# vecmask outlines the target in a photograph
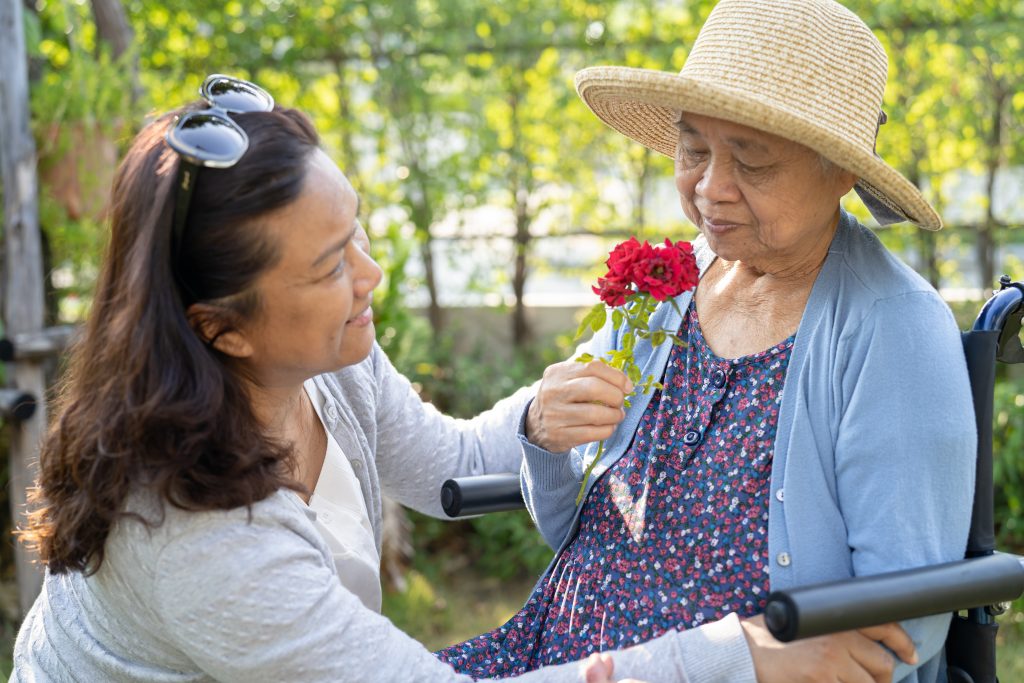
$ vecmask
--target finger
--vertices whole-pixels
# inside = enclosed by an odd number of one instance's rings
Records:
[[[605,665],[599,655],[595,654],[587,658],[583,664],[584,680],[588,683],[606,683],[610,680],[611,672],[607,670]]]
[[[609,405],[604,401],[589,400],[580,401],[568,396],[552,396],[539,397],[531,407],[537,418],[545,424],[548,429],[583,426],[602,426],[619,424],[626,413],[621,405]]]
[[[593,375],[582,371],[569,371],[547,372],[538,391],[538,398],[546,403],[585,403],[596,402],[615,407],[622,406],[626,394],[618,384],[609,381],[606,377]]]
[[[627,394],[633,390],[633,386],[627,375],[620,370],[613,368],[609,365],[599,360],[594,360],[582,365],[585,373],[601,379],[618,388],[622,391]]]
[[[580,377],[569,381],[563,388],[562,398],[565,402],[582,403],[599,403],[610,407],[619,408],[623,406],[626,394],[621,388],[608,382],[604,378],[592,377]]]
[[[918,662],[918,656],[913,641],[903,628],[897,624],[885,624],[885,625],[861,629],[860,633],[866,637],[881,642],[896,654],[900,659],[909,664],[913,665]]]
[[[850,645],[849,652],[850,656],[856,664],[864,673],[860,678],[867,683],[890,683],[894,667],[895,661],[891,654],[880,646],[877,642],[858,633],[850,634]]]

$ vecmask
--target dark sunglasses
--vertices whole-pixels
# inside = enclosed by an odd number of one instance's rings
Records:
[[[249,140],[244,130],[228,114],[272,111],[274,104],[273,97],[259,86],[247,81],[215,73],[205,79],[199,91],[202,98],[211,106],[207,109],[189,112],[177,118],[175,124],[165,135],[166,143],[180,155],[171,242],[172,269],[177,265],[186,227],[189,207],[198,172],[201,167],[228,168],[238,163],[248,149]]]

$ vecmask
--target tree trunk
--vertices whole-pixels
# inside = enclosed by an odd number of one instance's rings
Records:
[[[643,234],[646,227],[646,204],[649,186],[650,166],[650,149],[643,147],[638,165],[636,180],[636,194],[634,198],[634,224],[628,231],[634,234]]]
[[[1000,165],[1004,141],[1003,110],[1008,96],[1007,91],[998,80],[993,77],[993,109],[988,140],[988,158],[986,166],[986,215],[977,235],[976,248],[980,271],[980,284],[983,290],[991,290],[995,285],[995,253],[997,245],[997,235],[998,223],[994,213],[995,187],[996,176]]]
[[[112,47],[112,55],[116,60],[131,47],[134,34],[127,20],[123,7],[118,0],[90,0],[98,35],[101,40],[107,42]]]
[[[96,44],[98,49],[100,42],[105,42],[111,46],[113,59],[118,59],[133,47],[134,35],[120,0],[91,0],[91,5],[99,39]],[[130,66],[131,74],[132,102],[138,101],[142,92],[137,58],[132,58]]]
[[[39,230],[35,146],[30,127],[28,75],[21,0],[0,0],[0,63],[4,64],[4,78],[0,80],[0,178],[3,184],[4,210],[3,319],[5,336],[42,330],[44,315],[43,278]],[[46,387],[43,367],[39,362],[18,361],[7,375],[15,387],[34,396],[38,407],[30,420],[10,424],[10,498],[13,524],[24,527],[26,521],[26,491],[35,478],[39,444],[46,426]],[[42,585],[42,569],[22,543],[16,543],[15,555],[20,607],[26,614]]]
[[[530,231],[530,225],[532,221],[529,210],[529,165],[523,156],[518,115],[519,90],[514,85],[508,99],[511,112],[510,126],[513,135],[510,153],[513,157],[513,173],[512,186],[515,218],[514,253],[514,270],[512,282],[514,298],[513,325],[513,342],[516,349],[522,349],[530,340],[532,335],[526,315],[524,298],[525,286],[528,276],[528,255],[532,237]]]
[[[521,349],[530,341],[532,334],[526,315],[524,296],[528,272],[527,256],[531,239],[530,228],[530,218],[526,201],[529,195],[521,189],[517,194],[515,214],[516,218],[516,230],[514,240],[514,250],[515,256],[514,263],[513,288],[515,304],[513,320],[513,339],[516,349]]]

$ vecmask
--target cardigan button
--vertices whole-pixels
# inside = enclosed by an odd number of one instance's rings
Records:
[[[786,552],[782,552],[777,555],[776,561],[779,565],[783,567],[788,567],[791,563],[791,559],[790,555]]]
[[[693,446],[697,444],[701,439],[700,433],[694,430],[690,430],[685,433],[683,440],[684,444],[688,446]]]
[[[776,499],[780,502],[784,502],[784,490],[785,489],[781,488],[777,490],[775,495]]]
[[[331,420],[336,420],[338,416],[338,412],[333,402],[329,402],[326,407],[326,416]]]

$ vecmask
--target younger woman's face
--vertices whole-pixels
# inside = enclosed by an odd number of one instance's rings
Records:
[[[375,337],[371,306],[373,289],[381,282],[382,270],[369,255],[369,239],[358,218],[359,200],[353,188],[334,162],[319,149],[311,155],[302,191],[297,200],[261,219],[259,227],[278,248],[281,259],[256,281],[261,306],[253,321],[243,332],[253,351],[246,360],[263,383],[288,384],[359,362],[370,354]]]

